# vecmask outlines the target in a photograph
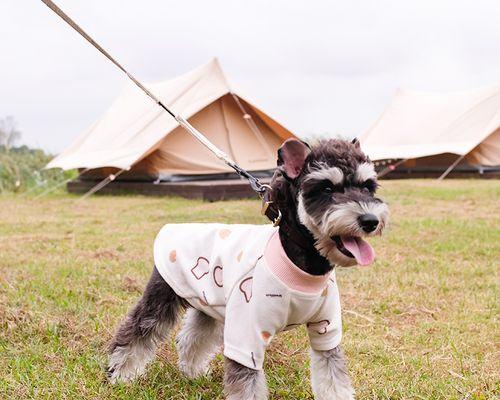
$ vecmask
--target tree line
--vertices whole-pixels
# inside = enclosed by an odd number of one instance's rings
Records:
[[[16,120],[11,116],[0,118],[0,193],[13,192],[24,192],[29,189],[35,193],[72,177],[76,175],[74,171],[48,170],[43,169],[54,156],[40,149],[31,148],[25,145],[16,145],[22,140],[22,133],[17,127]]]

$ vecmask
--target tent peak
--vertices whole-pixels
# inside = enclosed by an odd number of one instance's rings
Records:
[[[168,154],[168,162],[163,158],[156,160],[162,163],[161,172],[184,174],[189,173],[226,172],[228,171],[206,156],[206,150],[202,147],[198,156],[192,156],[193,143],[182,141],[189,135],[173,133],[178,127],[178,122],[158,108],[156,104],[134,86],[130,86],[119,95],[105,113],[95,123],[49,164],[48,168],[60,167],[66,169],[79,168],[94,169],[113,167],[122,169],[138,165],[142,159],[149,159],[140,165],[145,165],[154,158],[147,158],[161,148],[162,155]],[[284,140],[294,135],[247,100],[244,106],[248,113],[253,115],[259,124],[258,129],[264,132],[265,140],[273,150],[273,157],[268,159],[259,155],[267,150],[265,146],[260,150],[261,141],[255,134],[244,118],[243,112],[236,102],[238,94],[232,91],[216,57],[208,62],[176,78],[145,85],[150,91],[176,114],[191,120],[210,138],[213,134],[214,142],[229,154],[233,149],[239,153],[234,157],[246,170],[262,170],[275,167],[274,152]],[[196,164],[196,159],[205,160],[195,168],[189,165]],[[252,145],[254,150],[250,159],[246,154],[251,153]]]
[[[202,64],[179,76],[169,79],[149,83],[150,86],[154,88],[159,88],[165,86],[170,87],[179,84],[200,81],[208,77],[212,84],[217,81],[220,86],[224,88],[224,94],[232,92],[229,82],[225,74],[217,57],[215,57],[203,64]]]
[[[228,89],[228,92],[232,92],[230,83],[224,71],[218,58],[219,57],[215,57],[209,62],[213,67],[221,76]]]

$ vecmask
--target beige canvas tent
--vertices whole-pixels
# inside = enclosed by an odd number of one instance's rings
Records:
[[[148,179],[167,178],[172,176],[217,174],[232,172],[229,168],[180,127],[177,122],[134,86],[130,85],[114,102],[104,115],[57,157],[48,164],[47,168],[85,169],[84,178],[104,177],[113,172],[125,170],[119,178],[132,179]],[[294,135],[288,130],[250,102],[232,91],[217,60],[215,59],[205,65],[173,80],[146,85],[166,105],[176,113],[181,115],[242,167],[250,171],[270,170],[276,166],[276,152],[281,143]]]
[[[392,102],[372,127],[360,137],[363,148],[372,160],[384,160],[393,159],[407,160],[401,165],[406,168],[444,170],[451,165],[474,166],[500,166],[500,85],[490,87],[456,93],[425,93],[406,91],[398,91]]]

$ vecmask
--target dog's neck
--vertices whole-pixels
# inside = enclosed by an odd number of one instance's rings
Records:
[[[302,244],[297,243],[290,235],[281,228],[279,230],[280,239],[284,250],[289,259],[298,267],[304,271],[312,275],[324,275],[333,269],[327,259],[320,255],[318,251],[314,246],[314,238],[313,240],[308,248],[304,248]]]
[[[273,191],[273,199],[276,205],[282,213],[282,221],[280,225],[279,232],[281,243],[286,254],[291,261],[298,267],[304,271],[312,275],[324,275],[334,268],[327,259],[321,256],[315,245],[316,241],[312,235],[305,226],[300,223],[297,211],[297,191],[294,185],[282,177],[274,176],[272,185]]]

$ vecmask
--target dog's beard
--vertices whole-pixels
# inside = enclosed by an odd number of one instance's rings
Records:
[[[315,246],[321,255],[328,259],[331,264],[346,267],[358,264],[367,265],[374,261],[374,252],[370,245],[361,238],[381,234],[388,222],[389,212],[387,205],[381,202],[351,202],[334,205],[320,218],[315,218],[306,212],[302,196],[299,196],[298,207],[298,214],[300,222],[311,232],[316,240]],[[359,217],[365,214],[373,214],[378,218],[379,223],[376,229],[370,233],[366,233],[359,224]]]

